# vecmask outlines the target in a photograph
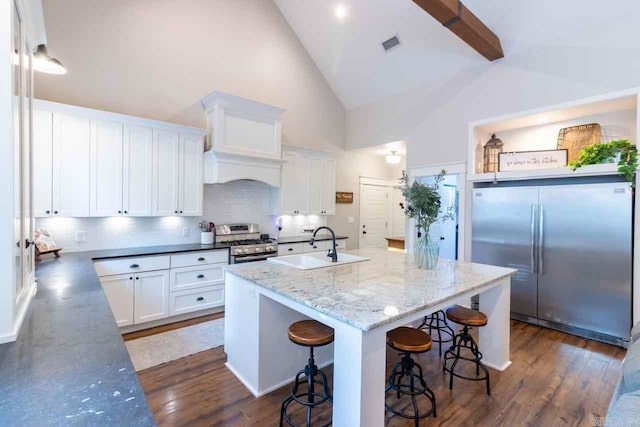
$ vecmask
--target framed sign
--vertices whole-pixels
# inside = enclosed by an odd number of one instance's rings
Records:
[[[348,204],[352,204],[353,202],[353,192],[336,192],[336,203]]]
[[[499,171],[517,171],[537,169],[556,168],[566,166],[568,157],[568,150],[563,149],[557,150],[526,151],[518,152],[508,152],[499,154]]]

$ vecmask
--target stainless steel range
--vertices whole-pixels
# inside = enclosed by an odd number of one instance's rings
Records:
[[[267,258],[277,256],[278,252],[277,242],[273,239],[268,238],[268,235],[260,235],[259,224],[239,223],[234,224],[229,224],[219,225],[215,227],[216,235],[216,243],[223,244],[228,244],[231,246],[230,253],[230,263],[234,264],[266,260]]]

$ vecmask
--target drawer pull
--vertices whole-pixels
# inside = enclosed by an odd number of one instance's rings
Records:
[[[128,267],[131,268],[138,268],[140,267],[139,264],[132,264]]]
[[[197,300],[198,301],[203,301],[204,299],[204,297],[200,296],[202,297],[198,297]]]
[[[295,249],[292,248],[288,248],[288,251],[292,251]]]
[[[204,257],[200,257],[199,259],[198,257],[198,261],[205,261],[205,258]]]
[[[202,279],[206,277],[202,274],[200,274],[196,277],[199,279]]]

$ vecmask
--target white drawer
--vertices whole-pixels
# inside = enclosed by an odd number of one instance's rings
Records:
[[[170,300],[170,315],[172,316],[216,307],[224,305],[224,285],[217,285],[208,287],[176,292],[171,293]]]
[[[165,255],[161,256],[129,257],[108,260],[96,261],[94,262],[94,266],[97,272],[98,276],[105,276],[157,270],[168,269],[170,265],[170,257]]]
[[[223,264],[215,264],[203,267],[197,266],[174,268],[171,269],[170,289],[172,292],[204,287],[213,285],[224,284],[224,273],[222,268]]]
[[[294,243],[290,244],[278,244],[278,256],[288,255],[299,254],[304,252],[304,247],[309,245],[307,243]]]
[[[228,249],[222,249],[218,250],[189,252],[171,255],[171,266],[172,268],[220,263],[228,264],[229,258],[229,253]]]

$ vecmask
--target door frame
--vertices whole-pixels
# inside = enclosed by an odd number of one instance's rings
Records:
[[[391,189],[396,181],[395,179],[377,178],[360,176],[359,181],[358,208],[358,247],[361,248],[363,247],[362,235],[361,230],[361,226],[363,222],[362,211],[363,213],[362,204],[363,202],[362,193],[364,189],[363,185],[383,187]],[[388,199],[387,214],[388,220],[390,222],[391,208],[390,203],[390,199]],[[387,227],[388,230],[388,224]]]
[[[458,174],[458,235],[457,239],[458,253],[458,260],[467,261],[471,261],[471,222],[467,219],[471,218],[471,204],[467,202],[471,196],[472,186],[467,183],[467,162],[449,162],[432,164],[416,167],[408,168],[407,171],[411,184],[417,177],[437,175],[441,170],[445,169],[448,174]],[[414,220],[408,219],[405,223],[405,239],[406,243],[405,247],[408,253],[412,253],[416,237],[415,228],[415,224]]]

